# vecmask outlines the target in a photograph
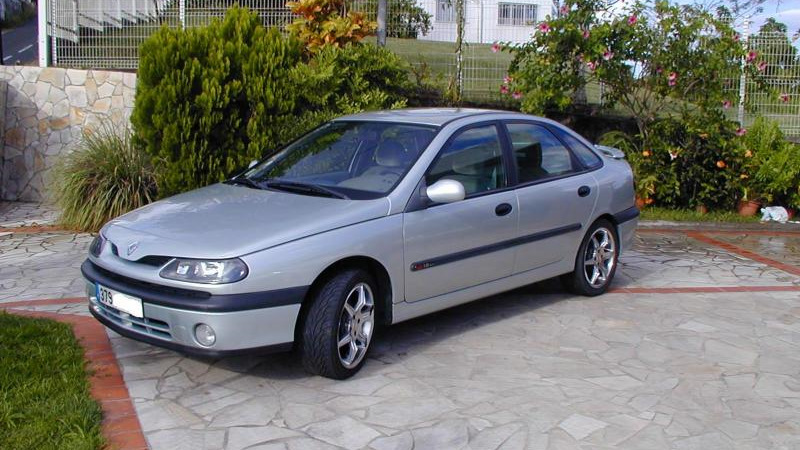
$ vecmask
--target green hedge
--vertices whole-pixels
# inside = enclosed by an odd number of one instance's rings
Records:
[[[265,29],[256,14],[242,8],[235,7],[230,9],[223,20],[213,21],[209,26],[182,30],[164,27],[142,44],[135,108],[132,119],[137,140],[160,168],[159,195],[166,196],[223,180],[253,159],[258,159],[325,120],[345,113],[402,106],[410,86],[404,63],[388,50],[361,44],[339,48],[331,47],[309,57],[303,55],[301,44],[293,38],[284,36],[276,29]]]

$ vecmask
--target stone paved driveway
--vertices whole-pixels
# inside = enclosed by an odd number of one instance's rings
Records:
[[[613,292],[593,299],[566,295],[555,282],[546,282],[391,327],[379,335],[364,370],[351,380],[339,382],[306,375],[291,354],[211,360],[191,358],[112,335],[112,344],[149,445],[155,449],[461,449],[548,449],[599,448],[656,449],[800,448],[800,234],[735,232],[688,233],[674,230],[642,230],[633,251],[624,256]],[[90,239],[87,235],[49,234],[0,236],[0,303],[25,298],[57,298],[83,295],[76,268]],[[79,306],[49,305],[48,310],[86,314]],[[51,257],[35,257],[57,246]],[[52,259],[61,270],[50,270]],[[725,248],[712,242],[734,244]]]

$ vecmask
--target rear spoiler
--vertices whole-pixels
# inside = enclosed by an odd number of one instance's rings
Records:
[[[595,148],[605,155],[611,158],[619,160],[625,158],[625,154],[622,150],[612,147],[601,145],[595,145]]]

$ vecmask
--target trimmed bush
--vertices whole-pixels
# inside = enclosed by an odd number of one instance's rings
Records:
[[[260,156],[262,150],[275,145],[274,130],[287,125],[278,118],[294,113],[297,94],[290,71],[300,60],[300,47],[297,41],[283,38],[276,29],[265,30],[256,15],[239,8],[232,8],[223,21],[215,20],[210,26],[181,30],[164,27],[142,44],[135,108],[131,118],[137,138],[164,169],[160,185],[163,196],[219,181],[246,161]]]
[[[303,44],[295,38],[283,36],[277,29],[264,29],[257,15],[236,6],[229,10],[222,21],[216,20],[206,27],[183,30],[163,28],[142,44],[135,108],[132,117],[136,138],[160,169],[159,195],[166,196],[221,181],[253,159],[259,159],[324,121],[342,114],[365,110],[404,106],[406,94],[411,88],[405,63],[387,50],[364,44],[322,47],[312,54],[303,54]]]
[[[118,133],[109,126],[105,126],[96,132],[86,133],[76,149],[59,160],[54,172],[54,184],[55,200],[61,211],[60,223],[65,227],[84,231],[97,231],[104,223],[113,218],[151,202],[155,199],[157,187],[149,157],[134,144],[129,130]]]

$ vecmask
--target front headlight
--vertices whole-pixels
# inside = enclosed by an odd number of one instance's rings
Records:
[[[248,273],[248,269],[245,263],[238,258],[222,260],[203,260],[176,258],[171,261],[161,270],[159,275],[163,278],[188,282],[211,284],[223,284],[236,282],[245,278]]]
[[[106,242],[106,239],[101,235],[103,234],[98,234],[91,243],[89,249],[90,254],[96,257],[99,257],[101,253]]]

